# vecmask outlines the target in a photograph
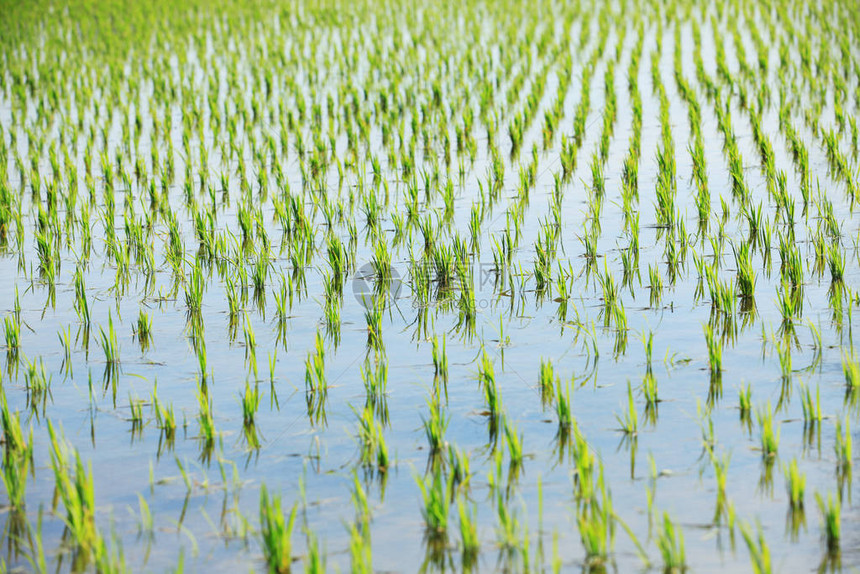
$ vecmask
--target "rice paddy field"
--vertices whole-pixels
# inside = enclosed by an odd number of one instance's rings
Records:
[[[853,336],[853,315],[860,305],[860,235],[857,115],[860,110],[860,5],[850,0],[574,1],[321,1],[1,1],[0,45],[0,375],[2,571],[71,572],[401,572],[422,571],[755,572],[856,571],[860,566],[860,514],[853,498],[853,437],[860,426],[860,359]]]

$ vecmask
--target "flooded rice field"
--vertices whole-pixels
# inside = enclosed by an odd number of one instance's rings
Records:
[[[857,118],[860,107],[860,6],[850,1],[677,1],[399,2],[95,2],[3,3],[0,37],[0,261],[2,477],[0,570],[13,572],[564,571],[852,571],[860,566],[858,508],[853,500],[853,437],[860,426],[860,360],[853,337],[853,314],[860,305]]]

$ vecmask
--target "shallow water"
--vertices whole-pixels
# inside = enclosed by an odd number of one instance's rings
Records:
[[[760,525],[777,571],[857,567],[852,472],[836,463],[836,421],[857,423],[856,394],[847,393],[843,358],[856,363],[852,313],[856,306],[858,220],[844,182],[830,172],[824,143],[802,116],[814,95],[802,84],[799,61],[790,59],[785,70],[801,87],[791,121],[808,149],[813,196],[804,211],[800,180],[779,122],[777,41],[771,46],[769,75],[750,78],[741,73],[726,19],[718,20],[730,71],[751,93],[767,83],[773,95],[761,122],[796,205],[795,241],[804,263],[802,314],[787,331],[776,301],[781,282],[777,230],[784,231],[737,87],[730,99],[732,123],[752,204],[773,225],[770,266],[754,245],[755,300],[740,300],[729,317],[715,309],[694,263],[695,253],[710,265],[724,198],[728,208],[718,277],[734,285],[737,273],[733,248],[748,240],[748,225],[732,185],[714,106],[695,76],[691,22],[680,14],[683,71],[699,102],[711,208],[707,229],[698,227],[687,112],[673,75],[674,24],[663,29],[659,72],[666,91],[677,165],[675,206],[688,236],[686,250],[677,224],[675,247],[685,253],[672,280],[655,206],[661,107],[649,71],[659,32],[649,8],[645,13],[639,79],[643,113],[638,181],[639,271],[623,286],[623,256],[631,238],[624,219],[622,171],[634,118],[626,73],[637,37],[636,25],[616,15],[591,80],[591,104],[574,174],[561,184],[560,223],[550,285],[541,292],[534,275],[536,245],[551,214],[555,176],[561,176],[561,135],[571,136],[583,68],[599,39],[598,14],[573,14],[570,36],[578,39],[584,22],[593,29],[586,46],[567,42],[561,16],[571,10],[550,3],[523,16],[557,29],[552,45],[572,53],[572,79],[555,136],[543,147],[543,112],[552,106],[561,65],[524,39],[525,51],[503,36],[521,15],[517,11],[469,4],[467,12],[485,23],[472,35],[467,18],[436,6],[345,13],[339,25],[306,6],[271,23],[267,8],[206,7],[181,27],[182,9],[167,12],[164,39],[193,46],[186,59],[166,45],[141,46],[123,60],[138,80],[115,89],[142,110],[142,136],[129,152],[116,99],[80,102],[46,126],[33,108],[52,82],[37,83],[26,116],[18,107],[9,70],[0,97],[7,185],[22,213],[23,242],[11,230],[0,263],[0,305],[6,318],[20,301],[21,342],[7,357],[2,384],[9,405],[33,431],[34,462],[23,509],[5,512],[7,540],[3,557],[10,569],[28,570],[34,546],[11,531],[14,520],[35,526],[41,513],[45,562],[60,571],[95,568],[85,560],[75,566],[55,492],[48,419],[92,468],[98,530],[134,571],[205,570],[265,569],[259,532],[261,484],[300,510],[292,550],[296,568],[306,565],[308,531],[322,544],[329,569],[358,570],[350,551],[349,527],[360,519],[352,501],[355,481],[368,496],[373,571],[463,569],[456,502],[442,548],[427,543],[418,480],[451,467],[446,455],[432,457],[423,426],[435,391],[449,420],[444,440],[468,455],[472,478],[455,495],[477,505],[480,570],[503,570],[595,569],[581,543],[575,447],[561,445],[553,401],[542,401],[538,378],[542,361],[550,361],[563,384],[570,382],[574,424],[598,462],[618,520],[606,567],[620,571],[645,568],[623,520],[656,570],[663,564],[657,541],[664,511],[683,531],[688,567],[702,573],[751,568],[740,524]],[[75,135],[70,162],[77,167],[78,205],[91,209],[92,250],[82,270],[91,316],[88,336],[75,307],[75,271],[83,252],[80,229],[61,234],[53,303],[37,250],[39,204],[47,208],[46,183],[34,195],[30,176],[16,167],[15,152],[26,162],[36,133],[51,147],[82,117],[87,129],[105,129],[108,163],[120,153],[130,186],[114,175],[115,236],[126,242],[125,205],[132,200],[136,220],[151,212],[148,179],[162,186],[151,159],[153,141],[162,164],[168,152],[162,134],[155,138],[150,97],[161,125],[169,113],[175,173],[166,180],[166,199],[178,223],[186,261],[175,274],[169,262],[169,229],[163,213],[144,240],[152,246],[153,274],[132,253],[124,289],[118,289],[116,260],[108,253],[100,134],[92,155],[94,199],[90,202],[84,164],[86,129]],[[389,160],[382,132],[402,125],[378,110],[380,93],[402,105],[407,146],[413,121],[432,100],[435,81],[444,101],[425,121],[434,127],[444,115],[451,133],[451,166],[418,139],[415,172],[420,219],[434,215],[438,245],[451,246],[455,235],[468,240],[472,205],[486,205],[477,245],[469,248],[476,311],[471,332],[460,319],[461,284],[420,301],[413,262],[425,252],[419,225],[396,241],[394,217],[407,214],[410,181]],[[379,360],[388,367],[383,433],[392,462],[386,472],[362,464],[357,419],[367,400],[360,367],[372,357],[365,306],[353,295],[355,272],[374,259],[374,232],[364,223],[363,199],[372,195],[382,204],[378,227],[403,285],[383,310]],[[313,148],[311,101],[326,120],[326,97],[351,106],[344,89],[359,86],[369,95],[357,108],[369,118],[368,141],[340,182],[335,161],[328,165],[325,189],[304,181]],[[194,204],[205,213],[215,199],[215,235],[241,237],[239,212],[246,184],[272,250],[263,299],[257,302],[251,280],[262,233],[243,248],[236,239],[235,261],[208,261],[199,244],[184,186],[184,133],[191,135]],[[606,63],[614,56],[621,25],[627,28],[614,76],[618,115],[604,164],[605,186],[595,260],[586,259],[583,241],[592,196],[591,155],[600,143]],[[305,266],[306,289],[296,288],[285,321],[276,319],[280,278],[295,274],[294,245],[277,218],[275,198],[301,203],[311,226],[315,253]],[[348,246],[350,221],[357,229],[356,249],[343,282],[337,341],[325,325],[327,202],[345,209],[330,230]],[[817,190],[832,203],[846,272],[835,288],[826,265],[816,273],[813,241],[823,203]],[[309,99],[299,130],[309,151],[276,148],[266,160],[268,182],[258,184],[255,154],[269,134],[279,143],[282,126],[272,118],[300,114],[296,92]],[[7,38],[3,48],[15,72],[25,67],[19,49],[39,49],[48,62],[74,15],[66,13],[29,38]],[[457,72],[473,49],[473,60],[497,77],[498,130],[490,147],[480,116],[478,77]],[[507,128],[545,62],[550,68],[537,111],[514,157]],[[208,364],[201,374],[184,292],[195,262],[203,271],[202,323]],[[319,332],[325,337],[324,415],[309,414],[305,367]],[[841,495],[841,555],[824,546],[815,493]],[[795,458],[806,479],[804,523],[792,530],[783,467]],[[504,412],[494,438],[478,376],[483,351],[492,362]],[[503,241],[511,212],[525,193],[528,197],[511,263],[496,270],[492,246]],[[756,413],[770,403],[780,435],[777,456],[763,459]],[[267,65],[279,72],[263,112],[247,126],[235,105],[251,106]],[[26,365],[42,358],[51,389],[42,406],[31,404]],[[730,93],[717,71],[711,19],[698,17],[706,73]],[[703,325],[724,329],[722,375],[711,376]],[[246,436],[241,399],[247,382],[262,394],[254,426],[259,446]],[[455,147],[464,100],[474,113],[475,160]],[[626,317],[626,330],[607,314],[599,277],[613,276]],[[724,492],[737,520],[718,510],[717,481],[708,450],[730,460]],[[212,100],[236,121],[237,137],[210,126],[209,76],[218,80]],[[204,390],[213,407],[217,438],[208,445],[200,437],[198,393]],[[492,147],[502,151],[505,179],[495,203],[486,199]],[[178,427],[171,443],[159,429],[152,398],[157,383],[158,402],[175,408]],[[500,545],[498,497],[519,522],[516,547]],[[652,332],[651,370],[660,390],[657,407],[648,409],[640,386],[649,368],[644,342]],[[345,119],[332,121],[334,151],[323,128],[323,144],[340,163],[348,157]],[[434,378],[432,337],[445,341],[450,370],[446,386]],[[805,423],[801,396],[803,385],[819,392],[823,421]],[[37,163],[44,181],[57,181],[62,198],[73,187],[65,165],[54,179],[47,150]],[[117,332],[120,361],[108,365],[98,339],[111,320]],[[525,458],[512,468],[502,420],[521,433]],[[508,105],[504,93],[526,58],[534,59],[520,94]],[[835,127],[833,78],[823,78],[828,94],[818,129]],[[517,173],[530,162],[533,143],[539,151],[535,184],[523,192]],[[132,331],[141,309],[152,318],[151,342],[145,349]],[[629,437],[618,428],[627,411],[629,381],[639,430]],[[857,153],[848,129],[838,137],[856,182]],[[156,75],[197,92],[156,96]],[[92,74],[104,56],[84,54],[67,67]],[[386,33],[406,29],[423,54],[416,57]],[[751,385],[753,411],[745,421],[738,408],[738,390]],[[660,301],[651,300],[649,265],[658,269],[665,285]],[[227,277],[238,285],[240,311],[230,320]],[[454,188],[453,212],[446,218],[442,189],[449,178]],[[202,126],[185,130],[183,112],[200,108]],[[441,181],[425,191],[421,173],[439,168]],[[246,328],[254,333],[258,371],[252,372]],[[56,333],[69,329],[72,346],[68,362]],[[842,107],[848,115],[858,112],[857,93],[849,91]],[[137,180],[131,171],[138,156],[150,175]],[[130,402],[142,401],[143,421],[134,424]],[[755,47],[738,15],[749,62]],[[782,371],[778,349],[790,349],[791,369]],[[835,311],[829,293],[842,287],[842,306]],[[390,89],[398,64],[403,66],[400,88]],[[381,179],[374,184],[371,157],[381,164]],[[566,276],[567,298],[558,290],[559,269]],[[443,69],[432,58],[440,52],[453,63]],[[276,183],[276,162],[290,188]],[[201,144],[209,153],[205,169],[199,161]],[[860,54],[850,42],[854,71]],[[58,85],[75,86],[73,73]],[[812,43],[829,41],[829,29]],[[517,62],[504,71],[506,54]]]

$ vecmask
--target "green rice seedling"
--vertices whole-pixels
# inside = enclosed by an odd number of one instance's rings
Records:
[[[627,346],[628,336],[627,337],[628,329],[627,316],[623,302],[619,299],[612,309],[612,317],[616,326],[615,333],[615,338],[613,348],[615,357],[619,357],[625,354]]]
[[[279,322],[285,322],[288,316],[289,311],[292,307],[293,298],[292,291],[292,276],[284,276],[282,272],[278,290],[273,289],[273,295],[275,300],[276,316]],[[238,305],[234,294],[229,307],[232,315],[238,313]],[[290,287],[288,290],[288,283]]]
[[[517,435],[516,428],[506,419],[504,425],[505,441],[507,445],[510,458],[510,464],[512,468],[516,468],[520,466],[524,459],[523,446],[522,448],[523,434]]]
[[[434,368],[434,374],[439,377],[444,381],[447,382],[448,378],[448,361],[446,349],[446,342],[445,338],[442,339],[442,343],[440,348],[438,336],[434,336],[432,343],[432,353]]]
[[[269,265],[270,265],[268,253],[267,254],[262,248],[260,253],[253,264],[252,278],[255,294],[259,297],[263,296],[265,292],[265,287],[268,276]]]
[[[460,548],[462,555],[462,564],[464,572],[470,570],[476,563],[480,550],[480,540],[478,531],[477,516],[477,509],[476,505],[466,502],[465,496],[460,494],[457,498],[459,520],[460,540]]]
[[[34,408],[41,402],[43,407],[50,390],[51,382],[52,378],[47,375],[43,359],[39,356],[38,360],[26,360],[25,381],[29,404]]]
[[[812,395],[811,390],[808,386],[801,384],[800,386],[801,402],[805,424],[820,424],[822,418],[820,395],[820,387],[817,387],[814,400]]]
[[[722,341],[715,335],[714,330],[711,324],[707,323],[703,327],[708,350],[709,366],[710,372],[714,375],[719,375],[722,371]]]
[[[25,504],[25,494],[27,483],[28,470],[33,458],[33,432],[30,428],[29,438],[26,438],[21,427],[20,416],[18,412],[10,413],[4,392],[0,392],[0,423],[2,423],[4,451],[2,474],[0,475],[7,494],[9,505],[15,512],[22,510]]]
[[[783,325],[789,328],[793,325],[793,321],[797,319],[802,313],[802,291],[799,289],[794,289],[784,282],[781,289],[777,289],[777,304],[783,319]]]
[[[119,346],[117,337],[112,318],[112,314],[109,314],[108,330],[106,332],[103,327],[100,327],[100,336],[99,340],[105,356],[105,360],[108,365],[116,365],[119,361]]]
[[[325,373],[325,347],[323,338],[319,331],[317,331],[316,338],[316,347],[313,353],[309,352],[305,364],[306,369],[305,376],[305,382],[306,390],[310,392],[316,392],[324,390],[327,387]]]
[[[320,550],[320,546],[316,536],[311,531],[306,529],[307,547],[307,554],[304,560],[304,571],[310,574],[323,574],[327,571],[326,568],[327,561],[325,552]]]
[[[256,355],[256,350],[257,346],[255,333],[248,314],[246,314],[243,329],[245,352],[245,356],[249,364],[249,369],[253,374],[256,380],[258,377],[258,367]]]
[[[199,438],[204,444],[209,445],[213,444],[216,437],[216,432],[214,422],[214,418],[212,410],[212,399],[204,392],[197,392],[198,408]]]
[[[730,454],[726,454],[719,458],[711,448],[710,456],[716,482],[717,490],[717,498],[714,522],[719,523],[723,515],[727,513],[728,509],[727,486],[728,471],[730,462]]]
[[[58,333],[58,338],[61,344],[63,351],[63,360],[61,369],[65,371],[66,376],[72,376],[72,353],[71,330],[70,326],[65,330],[60,330]]]
[[[496,497],[497,525],[496,529],[497,543],[508,559],[512,558],[520,547],[520,541],[524,526],[515,510],[511,510],[511,506],[501,490],[497,490]]]
[[[605,192],[605,178],[603,172],[603,162],[600,156],[596,153],[592,155],[591,169],[592,179],[592,192],[598,197],[602,196]]]
[[[570,384],[563,388],[559,377],[556,380],[555,404],[557,419],[558,421],[559,433],[569,431],[573,424],[573,418],[570,400]]]
[[[822,527],[824,537],[828,551],[836,551],[839,549],[841,537],[841,511],[840,502],[838,498],[834,501],[832,495],[828,494],[826,502],[820,493],[816,492],[816,501],[822,516]]]
[[[602,467],[595,491],[578,511],[577,522],[582,542],[585,549],[588,564],[595,566],[606,563],[614,545],[615,529],[615,518],[611,495],[603,480]]]
[[[845,269],[845,263],[843,251],[837,243],[832,243],[828,249],[828,263],[831,275],[831,279],[833,283],[839,283],[843,281]]]
[[[756,278],[755,271],[752,264],[750,247],[749,243],[742,243],[739,248],[734,249],[737,272],[737,280],[738,292],[741,297],[752,300],[754,299]]]
[[[173,440],[177,426],[173,404],[168,404],[161,407],[156,401],[156,413],[158,425],[160,430],[169,443]]]
[[[130,419],[134,426],[138,427],[142,426],[144,418],[143,417],[143,400],[132,398],[131,393],[129,393],[129,403]]]
[[[26,501],[26,489],[30,463],[32,456],[17,456],[11,457],[7,455],[4,459],[4,461],[0,475],[6,494],[9,508],[15,513],[24,510]]]
[[[646,372],[650,373],[652,370],[653,346],[654,333],[651,331],[649,331],[648,336],[643,338],[644,349],[645,353],[646,363]]]
[[[543,403],[550,401],[554,398],[554,390],[560,380],[555,374],[552,362],[548,360],[541,359],[539,377],[539,386],[541,397]]]
[[[349,533],[349,548],[351,572],[358,574],[372,574],[373,570],[372,563],[372,550],[369,529],[365,525],[354,523],[348,527]]]
[[[616,414],[616,419],[619,424],[619,429],[626,435],[634,435],[638,433],[638,416],[633,399],[632,389],[629,380],[627,386],[628,408],[623,418]]]
[[[277,353],[278,355],[277,348],[273,353],[269,353],[268,359],[269,373],[269,377],[270,384],[273,388],[275,381],[276,375],[275,377],[277,362]]]
[[[200,380],[204,383],[208,380],[208,358],[205,338],[200,337],[195,346],[195,353],[197,358],[200,377]]]
[[[783,338],[778,340],[776,345],[777,353],[780,365],[783,381],[790,381],[792,374],[792,363],[791,342]]]
[[[823,275],[825,265],[827,261],[828,249],[827,239],[819,228],[812,237],[812,241],[814,250],[814,258],[812,266],[813,271],[820,277]],[[834,284],[839,284],[839,282],[835,282]]]
[[[663,559],[664,571],[671,572],[683,572],[686,568],[686,561],[683,531],[680,527],[672,523],[667,512],[663,515],[662,529],[658,531],[656,543]]]
[[[185,286],[185,300],[187,309],[191,313],[199,313],[202,309],[202,302],[205,285],[202,268],[195,262]]]
[[[846,416],[844,426],[838,419],[836,425],[836,440],[834,448],[838,466],[842,469],[847,469],[851,467],[853,462],[852,453],[852,439],[850,431],[850,417]]]
[[[752,391],[749,382],[745,387],[738,388],[738,407],[741,419],[743,420],[748,419],[752,411],[751,393]]]
[[[598,274],[598,279],[601,285],[603,296],[603,302],[604,308],[607,313],[605,321],[608,322],[609,318],[608,312],[613,308],[614,308],[618,300],[619,291],[612,275],[608,268],[608,265],[604,259],[604,274]]]
[[[742,535],[750,553],[751,566],[755,574],[770,574],[772,570],[770,551],[764,536],[762,528],[760,524],[757,525],[757,536],[754,538],[749,524],[742,524],[740,528]]]
[[[284,574],[290,572],[292,560],[292,534],[297,514],[297,505],[293,506],[287,518],[285,516],[280,496],[275,495],[269,496],[267,488],[263,485],[260,491],[260,528],[261,544],[268,571],[272,574]]]
[[[13,413],[9,409],[5,393],[6,392],[0,391],[0,423],[3,433],[3,441],[5,456],[6,459],[10,459],[23,457],[31,452],[32,438],[32,428],[30,431],[30,439],[25,439],[24,433],[21,427],[20,415],[17,411]]]
[[[367,466],[372,465],[375,448],[376,426],[372,409],[366,407],[360,414],[356,409],[351,407],[358,419],[358,440],[360,448],[360,452],[361,464]]]
[[[658,384],[656,378],[649,369],[643,379],[642,388],[642,393],[646,402],[646,406],[653,408],[659,403],[658,388]]]
[[[804,506],[804,498],[806,483],[806,474],[799,471],[796,459],[792,459],[788,466],[784,465],[783,468],[786,484],[786,489],[789,500],[789,505],[792,510],[802,510]]]
[[[368,347],[378,352],[384,352],[384,345],[382,335],[382,319],[384,304],[382,297],[376,297],[365,311],[365,319],[367,327],[367,341]]]
[[[485,354],[482,357],[481,373],[480,378],[483,382],[481,386],[483,391],[486,408],[485,414],[492,419],[496,419],[502,411],[501,395],[496,383],[492,368],[492,363]]]
[[[449,525],[449,512],[453,491],[453,483],[451,477],[445,478],[440,468],[435,467],[427,478],[416,477],[415,479],[421,492],[423,505],[421,510],[425,525],[425,535],[431,540],[447,540],[447,533]]]
[[[5,340],[7,352],[17,352],[20,347],[20,322],[12,315],[4,318]]]
[[[382,430],[382,426],[378,423],[376,425],[376,459],[375,461],[377,470],[381,473],[385,473],[391,464],[388,449]]]
[[[595,493],[595,470],[597,466],[596,456],[592,452],[582,433],[577,430],[574,433],[574,465],[576,469],[575,475],[575,490],[574,495],[577,501],[588,501]]]
[[[437,396],[431,394],[431,398],[427,402],[429,409],[429,417],[425,418],[422,414],[422,419],[426,437],[429,445],[431,456],[441,453],[445,445],[445,434],[449,421],[449,417],[443,412]]]
[[[246,426],[254,425],[257,411],[259,407],[261,397],[261,393],[256,385],[252,387],[246,379],[244,393],[240,394],[240,399],[242,407],[243,419],[243,424]]]
[[[141,309],[136,323],[133,327],[133,333],[137,338],[142,349],[144,350],[149,347],[152,334],[152,320],[150,316]]]
[[[757,417],[760,428],[760,437],[762,456],[767,459],[776,456],[778,448],[780,432],[778,428],[774,429],[773,412],[769,401],[767,406],[758,410]]]
[[[368,357],[361,369],[361,375],[364,383],[366,395],[366,404],[377,409],[377,411],[383,421],[387,421],[385,400],[387,391],[388,373],[388,364],[384,359],[372,365]]]
[[[479,387],[495,386],[495,378],[493,362],[492,361],[486,352],[486,349],[482,348],[482,350],[479,365],[478,377]]]
[[[584,258],[593,264],[597,257],[597,236],[587,225],[583,229],[584,231],[583,235],[579,237],[580,241],[583,245],[585,251]]]
[[[92,469],[90,464],[85,469],[79,453],[75,451],[73,465],[68,459],[67,453],[68,447],[64,439],[57,434],[51,422],[48,420],[48,429],[51,442],[51,462],[56,482],[56,489],[65,509],[65,516],[63,520],[71,535],[70,539],[85,555],[89,555],[94,549],[99,537],[95,521],[95,499]]]
[[[470,463],[468,454],[463,451],[456,448],[453,444],[448,444],[448,456],[447,460],[453,480],[455,486],[467,488],[471,477]]]

